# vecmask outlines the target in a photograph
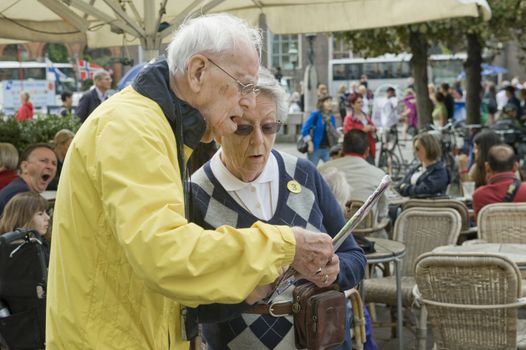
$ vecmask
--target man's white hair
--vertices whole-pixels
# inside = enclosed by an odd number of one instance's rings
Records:
[[[184,72],[191,57],[198,53],[219,53],[237,48],[239,43],[247,44],[258,52],[258,57],[261,57],[262,38],[260,30],[252,27],[245,21],[237,17],[227,14],[211,14],[191,19],[182,24],[178,30],[174,33],[174,37],[167,49],[167,59],[170,72],[173,76],[177,71]]]
[[[277,120],[283,120],[287,117],[288,109],[287,94],[284,89],[279,83],[272,73],[267,69],[263,67],[260,67],[259,74],[259,78],[257,86],[260,90],[260,95],[265,95],[269,97],[276,103],[277,115]]]

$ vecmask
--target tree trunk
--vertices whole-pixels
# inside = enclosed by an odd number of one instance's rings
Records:
[[[464,68],[466,75],[466,104],[467,124],[480,124],[481,118],[480,112],[482,88],[481,85],[482,48],[479,35],[477,34],[467,34],[467,59],[464,64]]]
[[[411,64],[411,70],[414,81],[418,119],[418,128],[421,129],[431,122],[431,116],[433,107],[428,92],[428,76],[427,72],[428,58],[428,45],[424,35],[419,32],[415,32],[411,31],[409,41],[412,57],[410,62]]]

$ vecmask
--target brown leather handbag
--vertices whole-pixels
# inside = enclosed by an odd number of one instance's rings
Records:
[[[341,345],[345,339],[346,297],[337,284],[321,288],[310,282],[296,286],[293,292],[293,302],[292,309],[294,321],[295,340],[296,348],[301,349],[315,350],[326,349],[333,349]]]

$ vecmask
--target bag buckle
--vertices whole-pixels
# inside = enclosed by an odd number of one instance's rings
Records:
[[[268,314],[274,317],[283,317],[288,315],[288,313],[279,314],[275,313],[273,309],[274,305],[279,304],[279,303],[274,302],[270,304],[268,308]]]

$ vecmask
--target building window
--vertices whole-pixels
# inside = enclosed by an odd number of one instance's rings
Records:
[[[269,33],[270,45],[269,56],[270,54],[270,63],[273,68],[278,67],[278,66],[285,70],[291,70],[294,68],[301,68],[300,67],[299,57],[301,57],[300,53],[299,36],[294,34],[290,35],[280,35]],[[297,50],[296,58],[298,61],[294,67],[290,59],[291,48]]]
[[[351,58],[353,57],[352,50],[352,46],[350,41],[339,38],[332,36],[332,59],[340,59]]]

